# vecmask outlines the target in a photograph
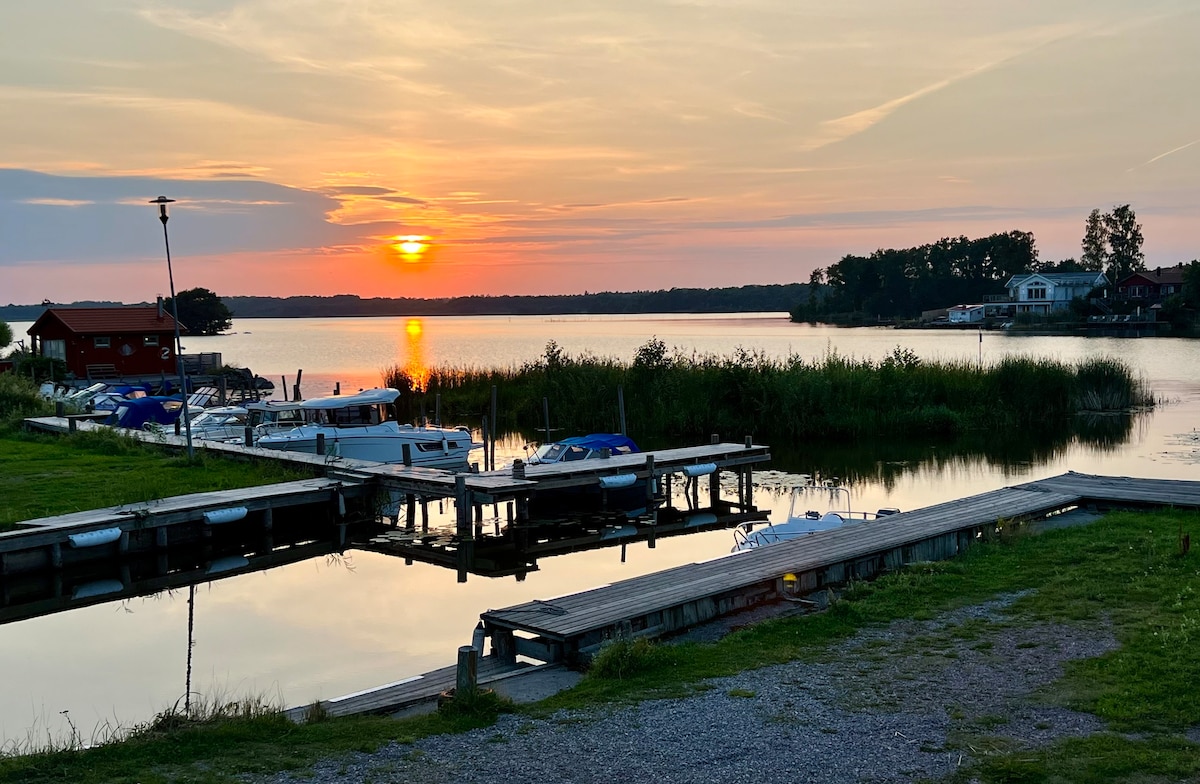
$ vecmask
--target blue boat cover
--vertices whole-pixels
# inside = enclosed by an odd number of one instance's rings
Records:
[[[151,396],[119,401],[117,409],[105,420],[105,424],[130,429],[143,429],[147,423],[172,424],[178,419],[182,412],[180,398]]]
[[[609,434],[599,433],[580,436],[564,438],[555,443],[563,444],[591,449],[599,449],[607,447],[615,452],[620,448],[629,452],[639,452],[637,445],[628,437],[618,434]]]

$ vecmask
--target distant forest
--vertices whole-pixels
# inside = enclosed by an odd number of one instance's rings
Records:
[[[588,293],[577,295],[517,296],[477,296],[435,299],[399,298],[362,298],[356,295],[277,297],[224,296],[220,299],[237,318],[362,317],[387,316],[481,315],[557,315],[582,314],[788,312],[808,299],[808,284],[795,283],[779,285],[755,285],[714,289],[680,288],[656,291]],[[90,302],[0,306],[0,321],[34,321],[51,304],[57,307],[87,307],[120,306],[121,302]]]

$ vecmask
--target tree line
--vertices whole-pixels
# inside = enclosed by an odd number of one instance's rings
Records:
[[[847,255],[827,268],[816,268],[810,276],[808,297],[791,311],[794,321],[856,322],[917,317],[921,312],[959,304],[984,302],[987,297],[1005,294],[1004,285],[1012,276],[1040,272],[1103,271],[1113,285],[1134,272],[1145,270],[1142,227],[1130,205],[1114,206],[1109,212],[1091,211],[1085,222],[1080,258],[1057,261],[1040,261],[1033,233],[1015,230],[974,239],[964,236],[943,238],[937,242],[906,249],[879,249],[869,256]]]

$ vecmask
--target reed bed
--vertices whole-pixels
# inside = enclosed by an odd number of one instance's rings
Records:
[[[439,397],[443,421],[477,422],[488,413],[492,386],[498,388],[498,427],[532,434],[543,426],[543,398],[548,402],[552,428],[571,433],[618,430],[618,389],[623,390],[627,430],[647,439],[705,436],[710,433],[753,434],[759,437],[827,439],[928,436],[956,437],[975,432],[993,432],[998,435],[1073,429],[1075,415],[1087,412],[1124,412],[1153,405],[1153,398],[1140,378],[1125,364],[1116,359],[1092,359],[1074,364],[1044,358],[1010,357],[982,368],[970,361],[927,361],[900,347],[881,360],[859,359],[832,352],[812,360],[796,355],[778,358],[742,348],[727,356],[673,352],[655,338],[638,349],[631,363],[584,354],[569,356],[552,341],[539,359],[506,369],[443,367],[431,369],[422,390],[397,366],[384,371],[385,382],[406,392],[401,401],[412,416],[431,411],[435,395]]]

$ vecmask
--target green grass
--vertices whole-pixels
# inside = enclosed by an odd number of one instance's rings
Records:
[[[13,522],[128,503],[140,502],[190,493],[239,488],[298,479],[310,476],[270,461],[241,462],[209,455],[201,449],[192,464],[182,455],[146,445],[112,431],[80,432],[66,436],[25,434],[9,429],[0,430],[0,519],[0,531],[12,528]]]

